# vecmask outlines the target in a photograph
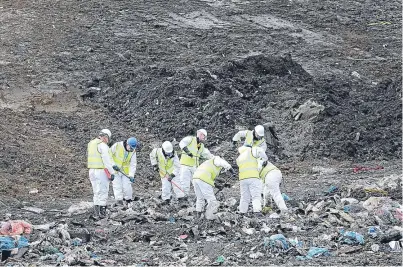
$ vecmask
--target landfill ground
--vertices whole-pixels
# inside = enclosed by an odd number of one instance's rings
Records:
[[[24,220],[36,226],[30,237],[30,248],[21,258],[10,258],[0,265],[15,266],[74,265],[197,266],[221,265],[225,266],[306,265],[402,266],[402,251],[391,248],[389,241],[401,241],[402,169],[402,106],[401,1],[395,1],[138,1],[72,1],[13,1],[1,0],[0,9],[0,220]],[[222,200],[220,222],[196,221],[191,208],[183,209],[174,205],[162,209],[158,197],[160,185],[149,164],[149,151],[166,140],[174,141],[176,151],[180,139],[202,127],[208,131],[207,146],[213,154],[221,155],[235,167],[236,151],[231,145],[231,137],[240,129],[250,129],[257,124],[265,124],[270,158],[282,171],[285,180],[280,189],[292,199],[286,202],[293,212],[289,219],[270,218],[271,210],[264,219],[244,218],[237,213],[235,200],[239,200],[239,183],[235,180],[217,196]],[[132,211],[109,207],[109,219],[98,222],[90,218],[92,194],[86,166],[86,144],[103,128],[110,128],[115,142],[134,135],[142,142],[134,188],[136,200]],[[282,251],[266,239],[280,232],[287,238],[290,247]],[[362,234],[365,241],[362,245],[348,241],[339,233],[342,229]],[[311,258],[305,257],[311,247],[327,248],[330,254]],[[367,230],[376,225],[376,237],[370,237]],[[73,209],[81,203],[83,209]],[[114,203],[110,190],[110,204]]]

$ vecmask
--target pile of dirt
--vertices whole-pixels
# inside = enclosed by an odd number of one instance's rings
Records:
[[[239,60],[230,60],[217,67],[182,70],[162,68],[156,66],[144,68],[134,74],[130,71],[106,76],[99,78],[106,84],[105,89],[95,92],[86,98],[107,108],[115,118],[122,122],[137,125],[154,134],[161,140],[177,140],[201,127],[206,128],[209,134],[209,145],[214,146],[230,140],[238,129],[251,129],[257,124],[271,123],[276,126],[282,153],[278,156],[283,159],[291,158],[308,159],[324,157],[341,159],[352,158],[369,160],[378,159],[399,158],[401,151],[401,78],[385,79],[383,83],[368,85],[358,81],[342,79],[338,77],[312,77],[288,55],[283,57],[256,55]],[[316,104],[323,107],[315,116],[294,116],[295,110],[307,102]]]

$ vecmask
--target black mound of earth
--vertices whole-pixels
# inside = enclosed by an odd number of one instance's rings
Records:
[[[169,69],[164,67],[150,66],[141,69],[124,71],[96,78],[107,86],[87,99],[98,103],[107,108],[116,119],[142,127],[161,140],[180,140],[183,136],[193,133],[201,126],[209,131],[209,146],[216,146],[231,139],[237,128],[252,128],[255,124],[274,123],[277,132],[281,149],[278,156],[284,160],[296,158],[302,159],[323,158],[345,159],[352,158],[366,160],[399,158],[401,153],[401,77],[391,77],[378,84],[369,85],[362,81],[344,80],[333,75],[328,77],[313,77],[288,55],[280,57],[257,55],[237,60],[228,61],[217,67],[194,69],[195,68]],[[324,106],[324,110],[313,119],[296,121],[291,114],[292,109],[296,108],[310,99]]]

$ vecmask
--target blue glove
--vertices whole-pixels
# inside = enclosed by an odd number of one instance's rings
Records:
[[[115,175],[113,174],[110,175],[110,180],[113,181],[115,177]]]
[[[133,177],[129,177],[131,183],[134,183],[135,182],[135,178]]]
[[[118,171],[120,171],[120,168],[118,166],[114,165],[113,167],[112,165],[113,170]]]

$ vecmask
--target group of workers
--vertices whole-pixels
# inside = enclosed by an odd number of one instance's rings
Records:
[[[233,177],[237,174],[232,167],[224,158],[212,154],[204,145],[207,139],[207,131],[203,129],[198,129],[195,136],[188,136],[182,139],[179,144],[180,150],[180,159],[174,149],[172,143],[168,141],[163,142],[161,147],[153,149],[150,154],[150,159],[153,170],[159,174],[162,187],[161,191],[162,205],[169,205],[174,194],[180,205],[187,205],[192,183],[196,199],[196,212],[200,219],[204,214],[206,219],[215,219],[220,204],[216,199],[214,191],[216,179],[221,172],[229,172]],[[140,144],[135,137],[131,137],[124,141],[118,142],[109,147],[108,145],[111,139],[111,130],[103,129],[96,138],[88,143],[88,161],[89,177],[92,184],[95,218],[106,218],[106,208],[109,188],[109,184],[112,180],[114,196],[117,203],[130,208],[133,204],[133,198],[132,185],[135,181],[137,163],[136,152],[140,149]],[[263,125],[258,125],[252,130],[246,130],[237,132],[232,139],[234,148],[243,140],[243,144],[238,149],[239,155],[236,160],[238,168],[238,175],[240,182],[240,196],[239,213],[246,214],[251,202],[254,215],[262,217],[262,206],[266,206],[266,201],[270,195],[282,213],[288,210],[280,191],[280,185],[282,178],[282,172],[269,161],[266,152],[267,147],[265,139],[265,131]],[[204,208],[207,202],[205,213]]]

